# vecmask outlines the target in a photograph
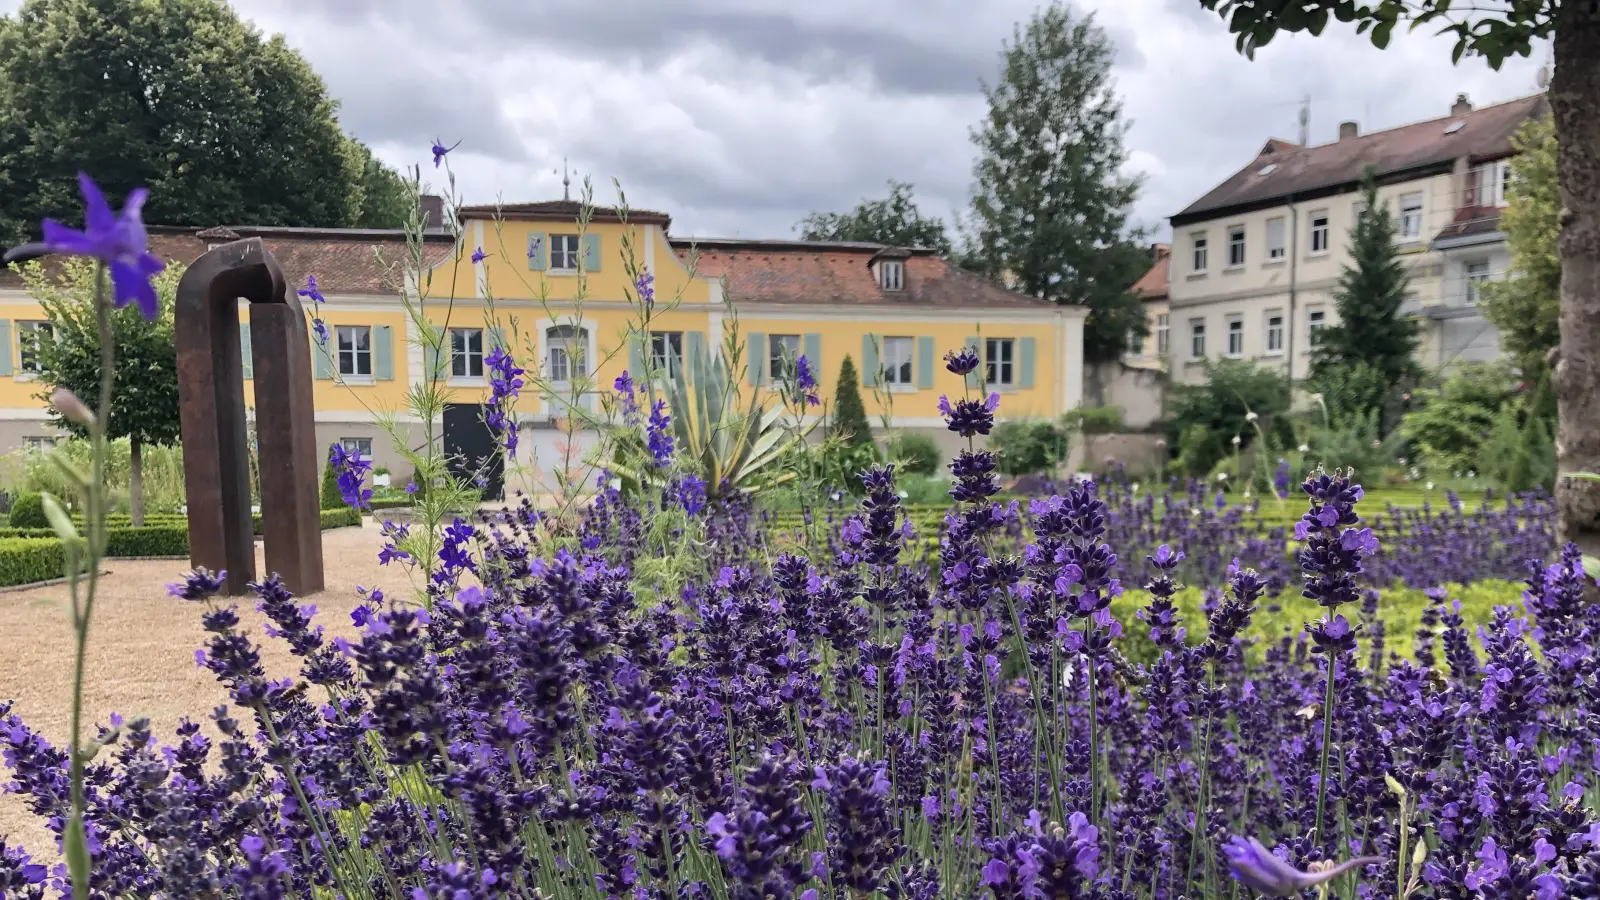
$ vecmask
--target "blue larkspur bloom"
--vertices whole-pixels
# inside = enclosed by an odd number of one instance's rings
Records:
[[[159,299],[151,279],[165,269],[166,263],[148,251],[148,236],[140,214],[148,193],[143,187],[130,190],[120,215],[113,213],[99,187],[88,174],[79,173],[79,186],[85,202],[85,227],[81,231],[47,218],[42,223],[43,241],[16,247],[5,255],[7,260],[43,253],[82,256],[98,259],[108,267],[111,277],[113,307],[120,308],[134,302],[146,320],[154,320],[159,313]]]

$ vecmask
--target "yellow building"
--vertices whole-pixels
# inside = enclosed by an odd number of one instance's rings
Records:
[[[595,438],[559,427],[573,401],[594,412],[620,372],[641,369],[642,353],[651,352],[657,370],[675,370],[699,348],[718,348],[736,332],[747,362],[745,389],[775,393],[774,368],[803,353],[816,371],[825,408],[830,410],[842,360],[849,354],[861,373],[863,399],[872,420],[892,408],[894,427],[947,436],[936,407],[940,394],[961,395],[965,381],[945,370],[942,357],[949,350],[973,343],[984,352],[983,389],[1001,393],[1000,417],[1053,417],[1081,403],[1083,309],[1046,304],[965,272],[929,251],[859,243],[681,239],[669,235],[670,218],[662,213],[594,208],[581,226],[576,201],[462,208],[460,242],[433,228],[424,247],[423,276],[410,292],[422,295],[422,319],[444,333],[447,360],[424,352],[421,327],[400,300],[406,248],[398,232],[270,228],[194,229],[151,228],[153,253],[187,262],[222,240],[261,236],[296,288],[314,274],[326,301],[316,309],[331,330],[329,353],[314,352],[316,419],[320,442],[341,441],[391,467],[400,465],[377,423],[395,412],[411,440],[420,436],[420,423],[403,416],[406,394],[436,364],[455,404],[442,423],[447,451],[473,447],[488,389],[484,360],[500,343],[551,387],[549,397],[529,385],[516,406],[523,433],[518,461],[535,481],[565,457],[580,455]],[[53,436],[29,375],[25,339],[43,316],[12,275],[0,292],[0,451]],[[625,339],[639,324],[636,278],[647,272],[654,284],[648,348]]]

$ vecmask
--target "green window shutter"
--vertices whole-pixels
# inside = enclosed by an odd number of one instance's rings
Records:
[[[244,379],[253,379],[253,354],[250,327],[249,323],[240,323],[240,335],[241,355]]]
[[[14,358],[16,354],[16,348],[12,340],[12,324],[10,319],[0,319],[0,344],[5,347],[4,353],[0,353],[0,376],[10,376],[14,374]]]
[[[751,332],[747,340],[748,356],[747,364],[749,384],[754,385],[762,385],[766,379],[767,362],[770,352],[766,334],[761,332]]]
[[[922,389],[930,389],[934,387],[935,342],[932,336],[919,336],[917,340],[917,388]]]
[[[814,377],[820,375],[822,362],[821,357],[821,335],[817,333],[806,333],[803,337],[803,353],[807,360]]]
[[[986,368],[983,358],[982,344],[979,337],[974,336],[966,338],[965,345],[977,352],[980,362],[977,368],[966,376],[966,383],[969,388],[982,388],[984,381]]]
[[[393,330],[391,326],[384,326],[380,325],[373,328],[374,375],[377,380],[393,380],[394,374]]]
[[[548,243],[546,234],[542,232],[530,232],[528,239],[528,249],[527,253],[529,270],[542,271],[546,269],[548,264]]]
[[[628,337],[628,373],[637,383],[644,378],[644,362],[642,345],[645,338],[642,334],[635,333]]]
[[[601,234],[584,234],[582,238],[583,259],[586,272],[598,272],[601,268]]]
[[[337,352],[331,332],[328,344],[320,342],[313,332],[311,349],[313,360],[314,379],[331,380],[334,374],[335,363],[333,354]]]
[[[685,337],[686,371],[693,372],[698,361],[704,361],[706,352],[705,341],[705,333],[701,331],[687,331]]]
[[[1035,366],[1036,342],[1034,337],[1024,337],[1019,340],[1019,370],[1018,387],[1024,389],[1030,389],[1034,387],[1035,377]]]
[[[879,362],[878,345],[873,334],[865,334],[863,338],[861,377],[863,386],[868,387],[874,387],[878,385],[881,375],[881,366]]]

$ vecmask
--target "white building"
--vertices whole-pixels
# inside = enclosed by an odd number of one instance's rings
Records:
[[[1170,271],[1170,372],[1179,382],[1203,380],[1202,359],[1219,357],[1251,359],[1288,368],[1294,379],[1306,376],[1317,331],[1337,320],[1333,294],[1348,257],[1349,232],[1361,207],[1360,180],[1368,166],[1376,169],[1380,200],[1389,204],[1397,224],[1399,247],[1411,275],[1406,310],[1423,322],[1420,362],[1433,371],[1500,356],[1499,335],[1477,309],[1477,283],[1502,276],[1510,264],[1504,236],[1498,226],[1509,177],[1510,138],[1528,118],[1548,113],[1542,93],[1476,110],[1461,94],[1446,117],[1363,135],[1355,122],[1342,122],[1337,142],[1306,147],[1278,139],[1268,140],[1256,159],[1174,217]]]

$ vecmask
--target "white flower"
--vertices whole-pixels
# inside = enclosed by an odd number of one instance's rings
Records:
[[[909,494],[906,490],[901,490],[897,492],[900,499],[905,499],[909,498]]]
[[[1397,461],[1399,465],[1403,466],[1406,465],[1406,459],[1403,457],[1399,457]]]
[[[1428,481],[1425,488],[1429,491],[1433,490],[1435,486],[1433,481]]]
[[[1253,422],[1257,421],[1259,415],[1252,411],[1248,412],[1245,418],[1247,422]]]
[[[1374,439],[1371,444],[1374,449],[1377,449],[1381,447],[1381,440]]]
[[[1242,441],[1241,436],[1236,435],[1232,438],[1232,442],[1235,447],[1240,445]]]
[[[1303,453],[1307,453],[1310,449],[1307,444],[1302,443],[1298,447],[1298,452]]]
[[[1225,472],[1219,472],[1216,476],[1217,480],[1222,481],[1226,481],[1229,475]]]
[[[1135,482],[1130,485],[1130,493],[1138,493],[1140,487],[1140,483]]]
[[[1243,498],[1248,499],[1251,497],[1251,490],[1248,488],[1246,488],[1243,493]]]
[[[1467,473],[1467,478],[1471,479],[1476,478],[1476,474],[1474,470],[1469,470]]]

